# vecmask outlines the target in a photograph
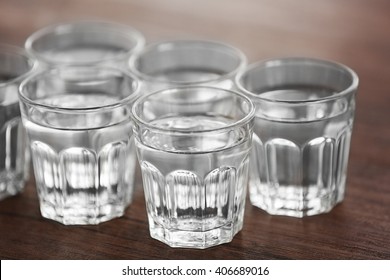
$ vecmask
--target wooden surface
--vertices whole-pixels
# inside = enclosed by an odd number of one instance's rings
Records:
[[[221,40],[241,48],[252,62],[261,59],[282,56],[310,56],[334,60],[347,64],[357,72],[360,78],[356,116],[351,148],[345,201],[328,214],[301,219],[271,216],[247,203],[244,228],[231,243],[205,250],[173,249],[149,237],[143,192],[139,171],[136,180],[135,201],[127,211],[124,217],[96,226],[66,226],[44,219],[40,215],[34,182],[29,182],[23,194],[0,202],[0,258],[5,259],[390,259],[390,30],[390,1],[339,0],[267,1],[249,0],[237,1],[215,0],[185,1],[181,0],[163,1],[101,1],[55,1],[1,0],[0,5],[0,43],[22,44],[27,35],[36,29],[50,23],[73,18],[101,18],[114,20],[132,25],[144,33],[149,42],[166,38],[204,38]]]

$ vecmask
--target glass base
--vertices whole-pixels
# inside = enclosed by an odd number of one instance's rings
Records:
[[[1,174],[0,179],[0,200],[4,199],[10,196],[13,196],[23,191],[25,184],[25,180],[22,175],[7,174],[6,176],[1,176],[5,174]]]
[[[306,216],[310,216],[317,215],[329,212],[333,209],[335,205],[342,201],[343,198],[337,199],[335,193],[330,193],[330,194],[317,198],[297,200],[291,199],[283,199],[276,197],[267,197],[262,195],[256,194],[251,194],[250,198],[251,204],[263,210],[272,215],[281,215],[294,217],[301,218]]]
[[[65,225],[94,225],[120,217],[124,215],[125,207],[122,205],[104,205],[96,206],[88,208],[82,207],[56,207],[49,203],[40,201],[40,207],[41,213],[43,217],[56,221]]]
[[[213,229],[205,231],[194,231],[171,229],[165,228],[161,225],[157,223],[149,216],[149,228],[151,237],[164,243],[171,247],[179,248],[183,248],[204,249],[221,244],[227,243],[231,242],[233,238],[242,228],[242,222],[239,224],[235,224],[231,223],[218,228]]]

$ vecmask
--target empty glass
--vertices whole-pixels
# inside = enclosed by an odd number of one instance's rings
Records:
[[[330,211],[337,203],[342,201],[344,197],[349,149],[355,108],[355,95],[358,85],[358,77],[352,70],[341,64],[311,58],[284,58],[270,60],[253,64],[237,76],[236,81],[240,90],[254,101],[256,109],[249,189],[252,204],[263,209],[272,214],[300,217],[318,214]]]
[[[125,72],[113,68],[99,67],[62,67],[46,70],[27,79],[20,86],[20,97],[23,122],[29,135],[36,182],[41,212],[44,217],[66,224],[97,224],[122,215],[131,201],[134,182],[134,168],[136,161],[134,142],[132,138],[131,105],[138,93],[138,82]]]
[[[8,46],[0,45],[0,200],[6,197],[19,193],[24,187],[25,182],[28,178],[29,172],[29,156],[25,132],[21,122],[18,98],[18,88],[21,81],[34,70],[34,62],[21,48]]]
[[[144,38],[138,31],[128,26],[110,22],[92,21],[78,21],[49,26],[37,31],[28,38],[25,44],[26,50],[42,64],[47,66],[64,65],[69,65],[76,66],[85,65],[108,64],[114,66],[125,66],[130,55],[140,50],[144,45]]]
[[[205,248],[223,243],[230,242],[235,234],[242,229],[247,184],[249,153],[251,144],[254,108],[249,99],[236,92],[210,87],[183,87],[160,91],[142,97],[134,103],[132,111],[135,124],[134,128],[138,159],[142,170],[143,183],[151,236],[173,247]]]
[[[188,40],[174,40],[152,44],[146,47],[140,52],[131,57],[129,63],[130,70],[143,82],[144,92],[152,92],[157,90],[180,86],[199,85],[215,86],[227,89],[232,89],[234,84],[234,77],[246,64],[246,59],[244,55],[241,51],[226,44],[210,41]]]

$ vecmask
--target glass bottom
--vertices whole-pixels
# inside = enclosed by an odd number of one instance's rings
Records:
[[[226,224],[218,228],[212,229],[205,231],[198,231],[182,230],[165,228],[161,225],[153,220],[151,216],[149,216],[149,228],[151,237],[164,243],[171,247],[180,248],[207,249],[207,248],[218,245],[231,242],[234,236],[241,230],[243,225],[242,221],[238,221],[238,223],[234,224],[232,223]]]
[[[111,220],[115,218],[123,216],[126,208],[122,205],[106,205],[92,206],[87,208],[85,207],[61,207],[55,206],[50,203],[44,201],[40,201],[40,207],[41,213],[43,217],[56,221],[65,225],[95,225],[107,221]]]
[[[25,184],[25,179],[23,174],[17,174],[10,172],[1,172],[0,175],[0,200],[4,199],[10,196],[13,196],[23,191]]]
[[[263,210],[272,215],[281,215],[301,218],[307,216],[319,215],[331,211],[338,203],[342,202],[344,196],[344,192],[335,190],[331,192],[324,193],[317,197],[303,196],[298,199],[296,195],[289,197],[285,192],[283,196],[273,195],[267,195],[263,192],[259,191],[259,188],[250,188],[250,200],[253,205]]]

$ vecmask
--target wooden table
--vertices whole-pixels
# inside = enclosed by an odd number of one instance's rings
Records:
[[[390,30],[390,2],[386,0],[372,1],[357,0],[285,1],[267,1],[249,0],[237,1],[215,0],[182,1],[178,0],[163,1],[95,1],[22,1],[2,0],[0,4],[0,42],[22,44],[26,36],[36,29],[49,23],[72,18],[105,18],[132,25],[142,31],[150,41],[166,38],[201,38],[221,40],[241,48],[248,56],[249,61],[282,56],[311,56],[339,61],[348,65],[358,73],[361,80],[357,103],[357,110],[351,148],[345,201],[327,214],[300,219],[285,217],[271,216],[247,203],[244,228],[231,243],[205,250],[173,249],[149,237],[140,172],[137,173],[135,200],[124,217],[96,226],[66,226],[44,219],[40,215],[34,182],[30,181],[22,194],[0,202],[0,258],[5,259],[390,259]]]

